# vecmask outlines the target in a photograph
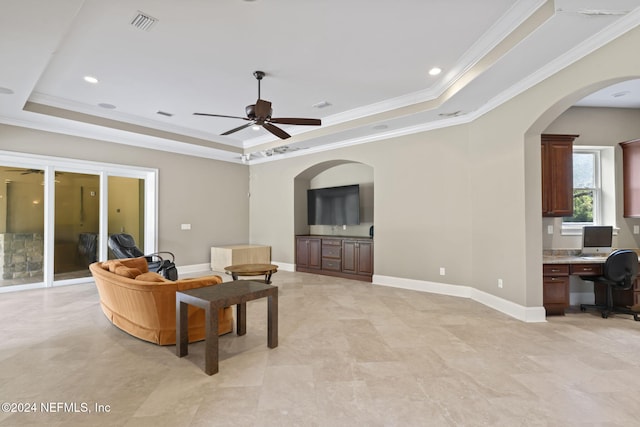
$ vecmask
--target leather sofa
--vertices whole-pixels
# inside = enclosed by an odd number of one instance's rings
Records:
[[[188,290],[222,283],[221,277],[216,275],[172,281],[166,279],[157,273],[148,271],[147,262],[144,257],[94,262],[89,267],[97,287],[102,310],[109,321],[122,330],[138,338],[160,345],[173,345],[176,340],[176,291]],[[188,305],[188,331],[189,343],[205,339],[205,317],[203,309]],[[219,335],[233,331],[233,314],[231,306],[219,310]]]

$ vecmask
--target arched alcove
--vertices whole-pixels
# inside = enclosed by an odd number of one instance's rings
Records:
[[[626,129],[627,136],[618,126],[623,123],[630,123],[629,115],[634,115],[633,110],[625,109],[582,107],[573,108],[578,101],[595,92],[621,82],[639,77],[631,75],[612,79],[604,80],[587,85],[566,95],[550,106],[532,121],[524,136],[526,159],[526,189],[527,210],[526,219],[528,260],[540,259],[544,249],[578,249],[580,238],[576,236],[561,236],[562,218],[543,218],[541,214],[541,177],[540,138],[542,133],[571,134],[580,134],[573,145],[591,145],[614,148],[629,136],[634,135],[633,128]],[[620,229],[620,236],[614,237],[624,246],[634,243],[629,230],[630,226],[622,216],[621,209],[622,202],[621,175],[621,154],[617,148],[612,166],[615,170],[615,186],[616,224]],[[542,271],[541,266],[531,262],[527,269],[527,293],[530,301],[538,301],[542,292],[540,284]],[[570,292],[588,292],[572,283]],[[549,225],[552,225],[553,234],[549,236]],[[618,120],[618,115],[625,116]]]
[[[294,229],[296,235],[312,234],[362,236],[368,236],[370,227],[374,224],[374,184],[373,167],[363,163],[346,160],[331,160],[314,165],[299,173],[294,179]],[[345,229],[334,226],[309,226],[307,219],[307,190],[317,188],[347,185],[358,184],[360,188],[360,225],[347,225]]]

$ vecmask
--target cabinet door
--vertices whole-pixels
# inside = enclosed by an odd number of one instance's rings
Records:
[[[308,268],[321,269],[321,240],[318,238],[312,238],[298,237],[296,240],[296,266],[302,268]]]
[[[359,241],[358,244],[358,266],[357,270],[359,274],[373,274],[373,243],[366,241]]]
[[[624,217],[640,218],[640,139],[620,143],[623,154],[623,181]]]
[[[569,276],[557,277],[544,276],[543,279],[543,304],[548,315],[551,314],[564,314],[564,309],[569,306]]]
[[[343,258],[342,271],[346,273],[369,275],[373,274],[373,244],[371,241],[345,240],[343,243]]]
[[[541,151],[542,159],[542,192],[543,216],[569,216],[573,215],[573,141],[578,135],[542,135],[542,143],[543,147]]]
[[[348,273],[357,273],[357,259],[356,248],[357,241],[345,240],[343,241],[342,260],[342,271]]]

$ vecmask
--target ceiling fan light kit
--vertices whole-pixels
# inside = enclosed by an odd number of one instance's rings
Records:
[[[267,75],[262,71],[254,71],[253,75],[258,82],[258,98],[255,104],[248,105],[245,109],[246,117],[224,115],[205,113],[194,113],[194,115],[240,119],[250,122],[225,132],[220,135],[229,135],[249,127],[262,127],[274,135],[281,139],[286,139],[292,136],[274,124],[294,125],[321,126],[321,119],[303,118],[272,118],[272,111],[271,102],[261,99],[261,80]]]

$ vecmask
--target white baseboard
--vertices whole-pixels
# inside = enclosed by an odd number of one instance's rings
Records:
[[[199,264],[177,266],[179,275],[184,274],[200,273],[206,271],[212,271],[210,263],[205,263]],[[286,263],[282,262],[277,262],[273,261],[270,263],[277,265],[279,270],[288,271],[295,272],[295,264]],[[215,271],[216,274],[225,273]]]
[[[373,284],[411,290],[445,295],[465,298],[469,298],[484,305],[522,321],[532,323],[546,321],[546,313],[544,307],[526,307],[474,288],[467,286],[449,284],[379,275],[373,275]],[[212,271],[209,263],[178,266],[179,275],[184,274],[197,273],[205,271]],[[295,272],[295,264],[282,262],[272,261],[273,264],[278,265],[279,270]],[[571,293],[572,302],[575,294]]]
[[[200,273],[206,271],[211,271],[211,268],[210,263],[204,263],[202,264],[197,264],[182,266],[177,266],[179,276],[182,274]]]
[[[544,307],[526,307],[474,288],[467,286],[455,285],[433,282],[379,275],[373,275],[373,284],[432,293],[458,297],[469,298],[493,309],[525,322],[546,322],[546,313]]]
[[[570,305],[575,306],[582,304],[595,304],[595,296],[593,291],[589,292],[570,292]]]
[[[295,270],[295,264],[288,263],[282,262],[272,261],[271,264],[277,265],[279,270],[286,271],[294,272]]]

